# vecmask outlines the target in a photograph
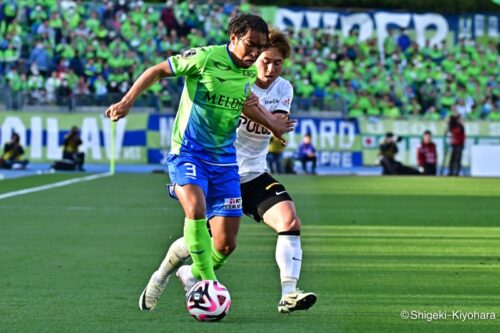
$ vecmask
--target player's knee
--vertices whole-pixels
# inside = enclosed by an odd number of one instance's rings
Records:
[[[225,256],[229,256],[236,248],[236,242],[234,241],[229,241],[231,242],[226,242],[222,244],[216,244],[215,247],[218,252]]]
[[[281,225],[280,232],[296,231],[300,231],[301,227],[301,222],[298,216],[292,215],[294,216],[289,216],[289,217],[282,220]]]
[[[186,217],[196,220],[205,218],[206,214],[205,210],[200,207],[201,206],[195,205],[189,205],[185,207],[184,206],[184,210]]]

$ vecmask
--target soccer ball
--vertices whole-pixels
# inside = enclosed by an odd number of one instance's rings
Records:
[[[231,303],[230,295],[226,287],[217,281],[209,280],[203,280],[195,284],[189,292],[186,303],[187,303],[187,309],[192,316],[199,321],[218,321],[225,317],[229,310]]]

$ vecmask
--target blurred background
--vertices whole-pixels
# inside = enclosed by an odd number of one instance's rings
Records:
[[[304,135],[309,133],[317,151],[318,173],[380,173],[380,145],[388,131],[399,137],[397,161],[415,168],[419,167],[418,152],[424,131],[429,130],[436,146],[438,167],[448,168],[452,146],[449,122],[450,115],[459,115],[465,134],[461,174],[470,174],[473,146],[500,145],[499,5],[497,0],[461,1],[312,1],[278,1],[272,6],[263,1],[113,1],[1,0],[0,5],[0,142],[2,147],[10,141],[12,132],[18,133],[27,158],[33,163],[48,163],[60,157],[63,141],[72,126],[79,127],[82,141],[80,148],[88,162],[106,164],[110,156],[109,123],[100,117],[107,106],[119,100],[135,80],[145,69],[189,48],[227,42],[226,28],[229,20],[239,13],[261,14],[269,24],[287,32],[293,45],[292,57],[287,61],[284,77],[292,82],[295,90],[292,113],[299,121],[296,132],[291,135],[282,157],[293,160],[291,171],[300,173],[301,169],[294,157]],[[136,103],[131,117],[117,124],[115,153],[118,162],[129,164],[163,164],[169,148],[171,129],[183,83],[181,78],[162,80],[151,87]]]
[[[271,140],[268,157],[270,170],[292,195],[302,222],[304,258],[300,287],[318,293],[319,301],[311,311],[284,316],[275,311],[279,295],[278,268],[275,263],[276,234],[245,217],[240,227],[237,251],[219,275],[235,301],[228,318],[220,324],[203,325],[203,332],[358,332],[500,332],[500,250],[500,179],[468,177],[500,177],[500,131],[499,0],[423,0],[191,1],[110,1],[0,0],[0,295],[0,332],[200,332],[200,325],[187,315],[182,285],[173,281],[157,310],[147,314],[137,310],[137,298],[171,242],[181,236],[184,214],[176,201],[167,199],[165,166],[176,109],[183,84],[181,79],[162,80],[151,87],[135,104],[132,113],[113,125],[102,115],[108,106],[121,98],[137,77],[148,67],[193,47],[227,43],[226,25],[238,12],[261,14],[268,23],[287,32],[294,47],[283,76],[294,86],[292,117],[299,120],[285,147]],[[405,317],[408,311],[420,314],[418,319]],[[470,317],[451,318],[455,311]],[[419,175],[406,177],[378,175]]]

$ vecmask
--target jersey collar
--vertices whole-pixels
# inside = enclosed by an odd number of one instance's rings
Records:
[[[238,68],[238,67],[232,58],[229,50],[229,42],[228,44],[227,42],[226,47],[227,54],[230,60],[232,65],[233,65],[233,68]]]

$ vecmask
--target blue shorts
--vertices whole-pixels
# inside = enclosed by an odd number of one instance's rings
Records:
[[[240,180],[237,165],[222,166],[210,164],[199,160],[191,156],[169,155],[167,160],[168,164],[168,169],[171,182],[181,186],[188,184],[196,185],[201,188],[205,195],[207,209],[206,216],[208,220],[215,216],[232,217],[241,217],[243,213],[240,186]]]

